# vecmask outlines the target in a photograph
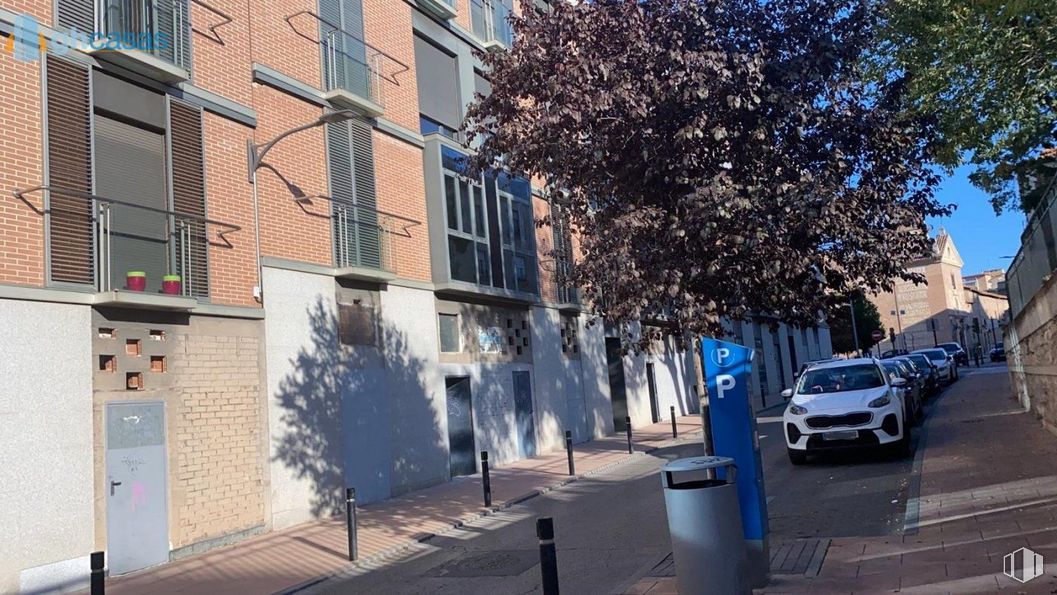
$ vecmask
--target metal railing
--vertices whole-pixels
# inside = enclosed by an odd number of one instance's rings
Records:
[[[107,49],[136,49],[183,68],[190,69],[190,25],[189,0],[97,0],[97,29],[107,36],[116,34],[121,43],[121,47]]]
[[[51,282],[92,284],[97,291],[102,292],[123,287],[124,274],[132,270],[147,270],[152,289],[160,288],[161,277],[170,273],[181,276],[181,296],[209,298],[208,247],[214,243],[230,247],[226,234],[241,230],[240,226],[199,216],[122,201],[58,186],[39,186],[13,192],[15,196],[45,218],[45,227],[49,232],[49,269]],[[46,200],[44,209],[38,209],[26,195],[45,191]],[[58,280],[54,273],[57,268],[67,272]],[[210,231],[215,229],[215,240],[210,237]]]
[[[498,41],[507,47],[512,47],[513,35],[509,19],[511,14],[510,8],[501,0],[471,0],[471,26],[473,34],[483,41],[488,42]]]
[[[1007,271],[1006,282],[1010,305],[1010,316],[1014,320],[1020,312],[1057,268],[1057,188],[1057,175],[1049,185],[1031,216],[1021,237],[1022,245]]]
[[[368,207],[338,200],[326,195],[316,195],[294,199],[304,208],[318,198],[331,203],[331,211],[334,254],[334,264],[336,268],[358,267],[396,273],[394,242],[399,238],[411,238],[410,228],[421,225],[420,221]]]
[[[399,85],[396,76],[410,69],[407,65],[364,41],[359,36],[349,33],[336,24],[326,20],[314,12],[305,10],[285,17],[286,21],[299,36],[320,45],[322,57],[323,83],[324,91],[344,90],[371,101],[380,106],[384,106],[384,91],[386,83]],[[303,31],[306,27],[303,23],[314,20],[317,25],[317,35],[312,35]]]

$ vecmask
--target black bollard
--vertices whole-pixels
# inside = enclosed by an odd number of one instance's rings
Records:
[[[90,553],[90,567],[91,571],[90,578],[90,591],[91,595],[104,595],[105,591],[105,576],[104,571],[105,559],[104,552],[99,551]]]
[[[553,520],[549,517],[537,518],[536,524],[537,536],[539,541],[541,576],[542,574],[542,591],[544,595],[559,595],[559,590],[556,551],[554,540]]]
[[[355,489],[350,487],[346,489],[346,513],[348,546],[348,557],[350,561],[355,561],[358,557],[357,530],[356,516]]]
[[[568,462],[568,474],[571,476],[575,475],[575,466],[574,462],[572,438],[571,431],[565,431],[565,438]]]
[[[670,411],[672,430],[672,435],[673,439],[677,438],[678,434],[677,427],[675,412],[675,407],[671,405]]]
[[[630,416],[626,416],[625,420],[626,424],[627,439],[628,453],[633,455],[632,431],[631,420]]]
[[[484,503],[485,507],[491,507],[492,501],[489,470],[488,457],[487,451],[481,451],[481,459],[482,479],[484,499]]]

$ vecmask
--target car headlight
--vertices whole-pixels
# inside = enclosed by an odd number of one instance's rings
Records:
[[[884,395],[869,402],[868,405],[871,408],[879,408],[887,405],[892,401],[888,395]]]
[[[791,404],[788,410],[791,414],[796,415],[805,415],[808,411],[807,409],[801,406],[795,404]]]

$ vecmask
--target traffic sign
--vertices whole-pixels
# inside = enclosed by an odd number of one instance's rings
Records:
[[[882,341],[885,337],[883,330],[879,329],[874,329],[871,334],[871,338],[876,342]]]

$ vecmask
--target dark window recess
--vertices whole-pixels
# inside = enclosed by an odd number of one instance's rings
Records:
[[[99,355],[99,371],[112,373],[116,371],[116,356],[112,355]]]
[[[84,192],[92,192],[90,79],[88,68],[49,55],[46,62],[47,74],[47,131],[49,170],[48,185]],[[50,207],[50,277],[52,282],[94,284],[95,276],[93,237],[93,214],[90,202],[52,190],[49,195]],[[63,10],[60,2],[60,17]]]
[[[179,214],[206,218],[204,167],[202,143],[203,120],[201,110],[176,101],[170,101],[170,113],[173,210]],[[196,220],[177,216],[174,220],[174,247],[176,266],[172,269],[182,277],[184,288],[188,295],[198,298],[207,298],[209,294],[208,254],[209,238],[205,223]]]
[[[355,346],[372,346],[376,344],[376,335],[374,311],[373,307],[359,303],[338,303],[339,321],[339,340],[342,345]]]

